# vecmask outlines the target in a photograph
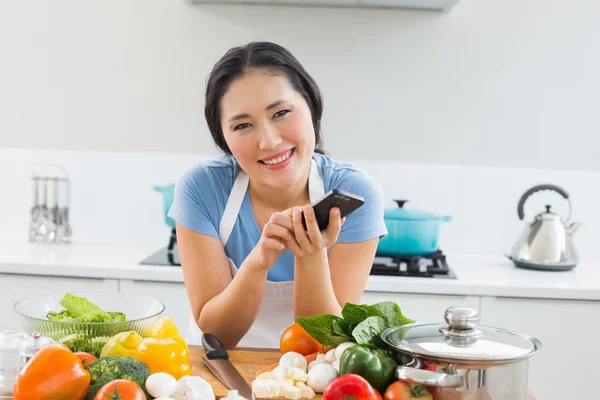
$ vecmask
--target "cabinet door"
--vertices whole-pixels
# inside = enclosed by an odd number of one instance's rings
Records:
[[[118,281],[107,279],[95,279],[30,275],[8,274],[0,274],[0,293],[2,293],[2,300],[0,303],[0,331],[8,329],[22,329],[17,315],[13,309],[14,304],[19,300],[27,297],[45,293],[60,292],[101,292],[118,293]]]
[[[163,282],[128,280],[120,280],[120,292],[142,295],[157,299],[165,304],[165,310],[163,315],[170,316],[176,326],[185,339],[187,336],[188,326],[192,313],[184,283],[172,282]]]
[[[529,360],[529,387],[536,399],[552,400],[596,397],[600,391],[600,383],[597,378],[596,364],[600,356],[600,347],[598,343],[598,333],[600,329],[600,301],[578,301],[483,297],[482,302],[483,317],[481,323],[529,334],[542,342],[542,349]]]
[[[443,323],[445,310],[452,306],[460,306],[472,308],[479,311],[479,296],[464,296],[448,295],[426,294],[400,293],[376,292],[364,292],[361,302],[363,304],[371,304],[384,301],[392,301],[396,303],[400,306],[403,315],[414,320],[419,323]]]

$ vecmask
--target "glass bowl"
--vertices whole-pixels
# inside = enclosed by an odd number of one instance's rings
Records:
[[[148,297],[123,293],[93,293],[69,292],[75,295],[84,297],[107,312],[121,312],[125,314],[126,320],[117,322],[74,322],[52,321],[47,318],[47,313],[51,311],[60,312],[65,308],[59,303],[66,294],[65,292],[36,295],[15,302],[14,309],[19,317],[22,328],[31,335],[35,332],[39,332],[44,336],[50,337],[59,343],[63,343],[74,352],[81,351],[90,353],[98,357],[104,345],[113,336],[119,333],[129,331],[135,331],[143,337],[147,337],[165,309],[164,304],[158,300]]]

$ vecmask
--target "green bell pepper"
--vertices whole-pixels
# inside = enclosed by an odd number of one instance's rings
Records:
[[[361,376],[367,380],[373,387],[381,393],[384,393],[388,385],[395,377],[394,375],[397,367],[397,363],[386,351],[379,349],[374,349],[360,345],[355,345],[345,350],[340,358],[339,369],[340,376],[346,374],[356,374]]]

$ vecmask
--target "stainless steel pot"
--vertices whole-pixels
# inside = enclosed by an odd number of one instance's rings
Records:
[[[498,400],[502,399],[519,400],[526,400],[528,392],[528,376],[529,358],[541,349],[541,341],[525,334],[493,327],[478,325],[479,317],[475,309],[459,307],[450,307],[444,314],[446,324],[413,324],[389,328],[381,333],[381,339],[399,353],[399,358],[403,361],[396,371],[396,377],[401,380],[412,381],[426,385],[436,400]]]

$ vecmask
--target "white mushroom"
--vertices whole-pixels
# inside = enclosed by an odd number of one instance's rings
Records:
[[[331,365],[336,359],[336,355],[335,357],[336,349],[337,348],[333,348],[327,352],[325,356],[325,361],[329,362]]]
[[[309,365],[308,366],[308,371],[310,371],[315,365],[320,364],[326,362],[325,359],[325,355],[320,353],[319,353],[314,361],[311,361]]]
[[[305,371],[307,370],[307,364],[306,360],[304,356],[296,352],[288,352],[284,354],[280,359],[279,366],[281,366],[285,374],[287,374],[288,369],[291,367],[299,368]]]
[[[317,393],[323,393],[323,392],[329,383],[338,377],[338,373],[334,367],[330,364],[326,363],[322,363],[313,367],[308,373],[308,378],[307,385],[313,389]]]
[[[343,353],[347,348],[357,345],[357,343],[353,342],[345,342],[343,343],[342,343],[335,348],[335,358],[336,360],[340,360]]]
[[[339,375],[340,361],[339,359],[335,361],[332,365],[334,368],[338,373]]]

